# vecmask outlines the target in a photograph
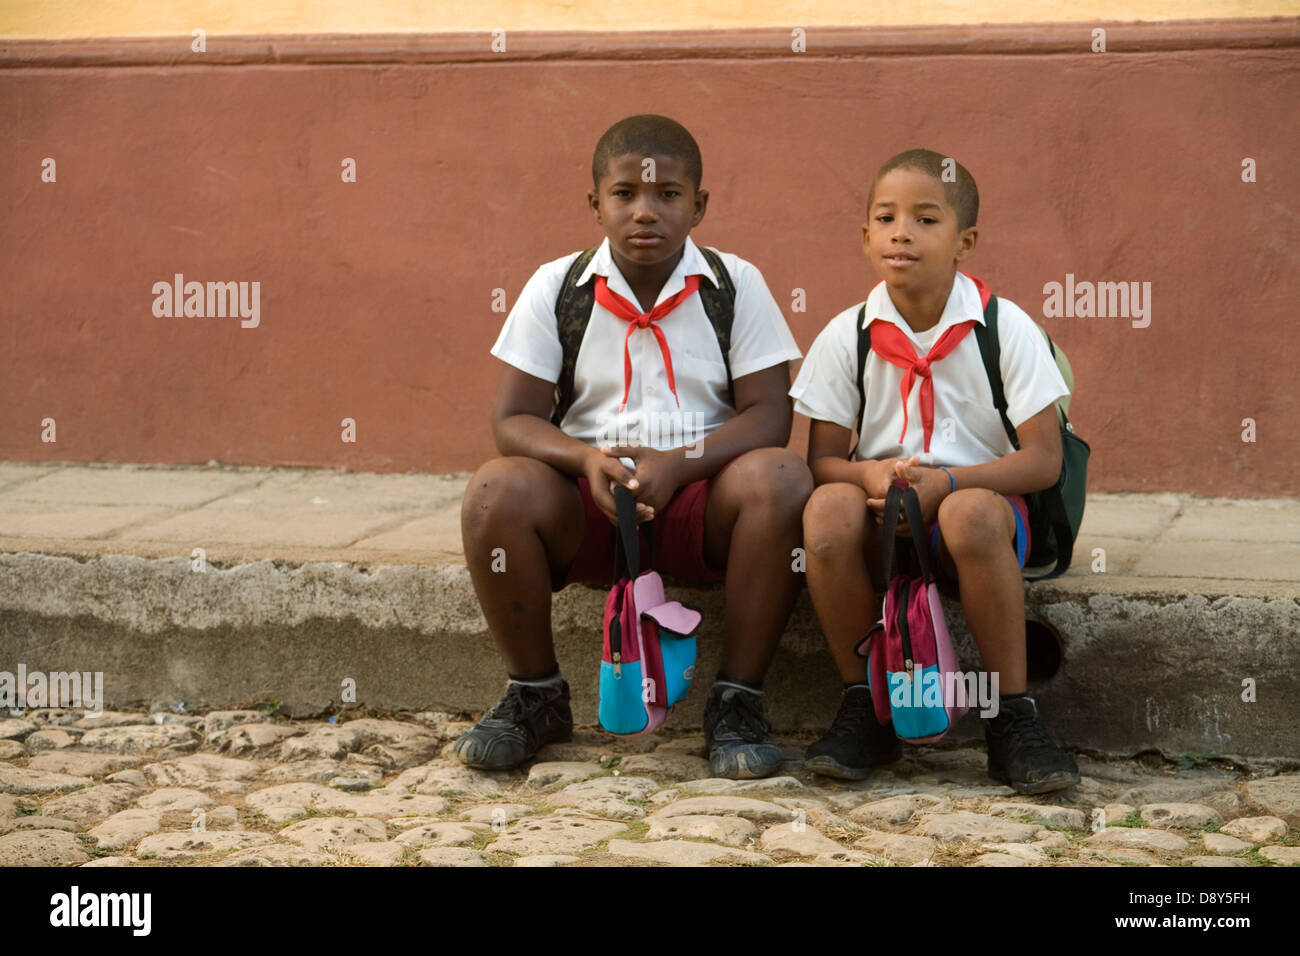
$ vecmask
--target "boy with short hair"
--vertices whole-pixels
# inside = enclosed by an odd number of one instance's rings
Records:
[[[1000,421],[973,327],[984,322],[979,286],[957,267],[976,250],[979,191],[966,168],[930,150],[911,150],[886,161],[872,182],[863,234],[863,250],[883,279],[866,299],[863,324],[870,329],[871,348],[860,370],[857,357],[859,303],[835,316],[815,341],[790,392],[797,411],[812,419],[807,458],[817,485],[804,513],[807,585],[845,686],[839,710],[826,736],[808,748],[805,767],[838,778],[861,779],[902,753],[891,726],[879,726],[872,710],[866,662],[853,650],[877,619],[882,592],[880,518],[888,486],[900,476],[916,488],[942,587],[950,591],[954,577],[966,618],[987,670],[1000,676],[999,710],[985,722],[989,775],[1023,793],[1044,793],[1078,783],[1077,765],[1047,735],[1027,686],[1022,568],[1030,545],[1025,495],[1057,482],[1063,455],[1054,403],[1069,393],[1039,331],[1027,314],[1007,299],[998,298],[1000,364],[1011,422],[1022,446],[1014,450]],[[864,396],[857,448],[848,447]]]
[[[651,567],[673,577],[702,582],[726,581],[726,638],[719,676],[710,691],[704,725],[713,775],[737,778],[765,776],[778,770],[782,758],[763,713],[761,684],[802,583],[792,568],[792,552],[801,544],[801,516],[813,483],[805,463],[786,448],[792,419],[787,363],[801,354],[758,269],[735,256],[697,247],[688,234],[704,217],[709,194],[700,187],[702,167],[698,146],[682,125],[664,117],[644,114],[619,121],[602,136],[594,153],[589,207],[607,237],[593,254],[572,254],[542,266],[526,284],[491,352],[505,363],[492,417],[500,457],[483,465],[470,480],[462,506],[463,543],[475,590],[509,676],[505,697],[457,740],[454,751],[465,764],[487,770],[517,766],[549,742],[568,739],[572,728],[568,686],[560,676],[551,634],[551,593],[575,581],[612,584],[616,483],[634,493]],[[600,648],[600,622],[592,621],[592,671]],[[505,570],[493,570],[495,549],[505,549]]]

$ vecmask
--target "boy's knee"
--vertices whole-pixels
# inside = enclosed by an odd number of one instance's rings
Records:
[[[1004,497],[987,489],[964,489],[952,493],[942,501],[938,510],[938,519],[942,535],[949,551],[954,553],[991,551],[1002,548],[1010,539],[1008,532],[1008,506]]]
[[[813,490],[812,475],[803,459],[787,448],[764,448],[751,451],[741,456],[727,471],[736,471],[735,477],[741,490],[743,505],[772,509],[797,516],[801,513]]]
[[[462,503],[462,523],[466,528],[480,527],[502,519],[518,520],[531,497],[528,493],[529,482],[524,463],[526,459],[504,457],[488,461],[475,472],[468,483]]]
[[[805,547],[809,553],[824,555],[845,547],[861,548],[865,522],[866,495],[859,487],[845,483],[833,483],[817,487],[812,493],[803,511],[803,527]]]

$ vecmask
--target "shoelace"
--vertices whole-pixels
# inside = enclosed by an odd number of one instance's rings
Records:
[[[872,700],[868,694],[859,692],[851,697],[847,696],[842,700],[840,708],[828,731],[829,734],[863,736],[869,728],[868,719],[874,725],[876,721]]]
[[[1006,732],[1008,739],[1008,756],[1016,756],[1024,752],[1047,751],[1055,753],[1056,748],[1037,718],[1036,711],[1017,712],[1013,717],[1012,721]]]
[[[721,703],[722,709],[719,725],[740,735],[745,741],[753,743],[763,742],[771,730],[762,712],[760,701],[757,695],[735,691],[724,697]]]
[[[489,718],[504,719],[513,722],[518,722],[525,716],[531,705],[543,697],[544,693],[542,689],[518,684],[510,684],[504,697],[485,716]]]

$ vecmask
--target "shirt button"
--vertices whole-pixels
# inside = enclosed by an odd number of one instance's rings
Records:
[[[646,390],[648,394],[655,394],[658,392],[654,386],[647,386]]]

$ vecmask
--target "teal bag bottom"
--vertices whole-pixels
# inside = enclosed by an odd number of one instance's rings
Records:
[[[697,649],[695,637],[677,637],[671,635],[661,628],[659,632],[660,646],[664,669],[665,680],[666,706],[672,706],[681,701],[689,691],[693,676]]]
[[[640,662],[626,663],[621,666],[621,676],[615,677],[613,664],[602,660],[600,667],[598,718],[601,725],[613,734],[634,734],[646,729],[648,722],[648,716],[642,696],[642,670]]]
[[[942,698],[942,694],[930,689],[930,695],[939,697],[937,703],[932,700],[927,704],[924,692],[927,688],[938,688],[938,666],[932,665],[914,672],[914,679],[909,682],[906,673],[886,671],[890,695],[891,715],[895,734],[900,738],[911,739],[928,737],[944,733],[949,729],[949,720]],[[918,699],[916,692],[917,685],[923,690]],[[936,676],[928,679],[924,676],[931,673]]]

